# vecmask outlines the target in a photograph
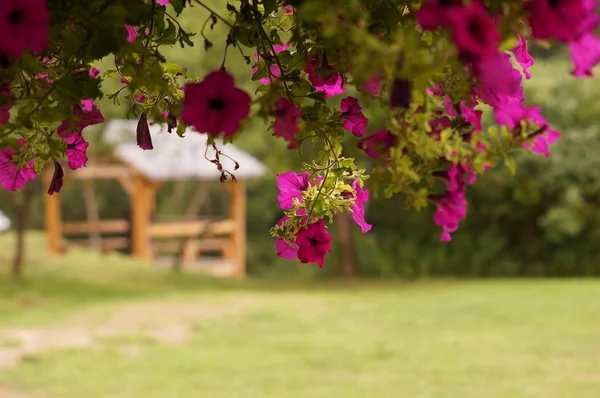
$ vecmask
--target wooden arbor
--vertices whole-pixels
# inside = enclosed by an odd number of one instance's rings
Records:
[[[106,125],[104,138],[115,145],[115,152],[118,164],[95,164],[68,174],[67,178],[82,180],[116,179],[130,196],[132,210],[131,219],[104,220],[81,222],[62,222],[60,202],[60,195],[45,196],[45,215],[49,249],[53,253],[64,253],[66,248],[63,242],[64,235],[89,234],[129,234],[123,237],[102,237],[102,249],[109,250],[130,247],[133,255],[144,260],[155,261],[166,247],[155,244],[157,240],[163,238],[173,238],[184,239],[181,248],[181,260],[184,265],[193,264],[199,268],[214,275],[243,277],[245,273],[246,239],[246,201],[245,180],[265,175],[267,171],[259,161],[232,145],[224,146],[224,153],[239,163],[239,169],[234,172],[238,182],[224,182],[229,197],[228,218],[221,220],[189,220],[165,222],[153,222],[156,193],[162,182],[173,180],[219,180],[220,173],[208,159],[214,158],[215,152],[206,146],[206,136],[191,132],[183,138],[167,133],[164,126],[151,126],[155,150],[143,152],[133,141],[136,121],[113,120]],[[198,262],[201,253],[218,252],[224,261]],[[225,169],[234,171],[234,161],[223,156],[221,163]],[[51,177],[51,169],[44,175],[48,181]]]

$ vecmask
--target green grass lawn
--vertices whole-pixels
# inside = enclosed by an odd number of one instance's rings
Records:
[[[465,398],[599,398],[600,390],[600,280],[515,280],[345,284],[298,282],[216,281],[191,275],[173,275],[116,255],[104,257],[80,250],[64,258],[52,258],[43,253],[41,237],[34,235],[26,283],[15,285],[5,275],[0,276],[0,332],[14,330],[38,331],[54,338],[62,332],[89,331],[90,335],[110,326],[114,334],[95,337],[90,346],[30,352],[16,365],[0,370],[0,397],[33,398],[166,398],[177,397],[242,398],[352,398],[356,397]],[[0,342],[0,352],[18,348],[20,342],[6,338]],[[6,252],[7,237],[0,240],[0,254]]]

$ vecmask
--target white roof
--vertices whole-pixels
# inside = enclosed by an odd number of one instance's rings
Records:
[[[9,230],[11,226],[11,222],[9,218],[1,211],[0,212],[0,234]]]
[[[169,133],[166,125],[150,125],[150,129],[154,150],[143,150],[136,145],[136,134],[137,120],[112,120],[106,123],[103,136],[106,141],[115,145],[115,154],[123,162],[130,165],[152,180],[180,180],[187,179],[210,180],[218,180],[221,175],[216,166],[204,157],[207,146],[207,136],[188,129],[183,137],[179,137],[175,132]],[[231,144],[225,145],[218,139],[216,143],[218,149],[224,154],[234,159],[239,165],[239,170],[234,170],[235,162],[224,156],[220,156],[220,161],[224,169],[234,174],[236,178],[241,180],[265,176],[268,172],[265,166],[255,158]],[[215,151],[211,145],[205,155],[210,159],[215,159]]]

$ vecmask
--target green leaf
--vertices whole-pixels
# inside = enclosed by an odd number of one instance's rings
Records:
[[[183,123],[179,122],[176,131],[177,135],[181,137],[184,137],[186,132],[186,125]]]
[[[177,16],[179,16],[183,10],[185,6],[186,0],[170,0],[170,3],[173,8],[175,11]]]
[[[308,98],[312,99],[320,103],[326,103],[325,96],[326,93],[324,92],[315,92],[308,95]]]
[[[177,30],[174,24],[169,20],[167,20],[168,25],[166,29],[163,31],[161,37],[156,41],[160,44],[164,44],[171,45],[176,43],[177,41]]]
[[[263,8],[264,6],[264,11],[263,16],[266,17],[268,16],[278,8],[277,1],[278,0],[262,0]]]
[[[510,172],[513,176],[516,174],[517,168],[517,163],[515,159],[512,155],[508,154],[504,154],[504,161],[505,165]]]

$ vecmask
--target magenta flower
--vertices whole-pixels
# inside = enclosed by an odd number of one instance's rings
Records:
[[[361,227],[361,231],[365,233],[371,230],[372,226],[365,221],[365,213],[364,204],[369,200],[369,194],[368,190],[363,189],[362,185],[358,180],[354,180],[351,185],[355,192],[355,194],[350,195],[355,198],[355,203],[350,206],[350,210],[352,211],[352,215],[355,222]]]
[[[318,221],[300,229],[297,234],[295,243],[298,247],[297,252],[297,256],[301,263],[317,263],[321,269],[324,265],[325,255],[331,251],[331,242],[332,238],[327,231],[325,222],[321,218]]]
[[[296,199],[300,202],[302,202],[304,196],[304,192],[309,186],[309,179],[310,173],[307,172],[300,174],[291,171],[282,174],[278,174],[277,179],[277,185],[280,191],[278,198],[279,205],[283,209],[290,209],[294,207],[294,199]]]
[[[434,172],[434,176],[442,179],[446,184],[446,193],[439,195],[430,195],[428,199],[437,206],[437,210],[434,214],[433,218],[435,223],[442,228],[442,233],[439,241],[446,242],[451,241],[451,237],[450,233],[456,231],[458,228],[460,220],[466,216],[466,208],[468,204],[464,197],[466,186],[464,176],[467,172],[468,179],[467,183],[474,183],[476,177],[470,168],[461,165],[453,164],[447,170],[443,171]]]
[[[137,144],[141,149],[146,150],[152,150],[153,148],[152,140],[150,132],[146,114],[142,113],[136,127],[136,136]]]
[[[292,259],[297,258],[297,254],[298,250],[297,247],[291,245],[285,240],[281,238],[277,238],[276,243],[277,256],[287,259]],[[287,216],[283,216],[276,225],[280,226],[290,218]]]
[[[85,100],[81,100],[82,108],[82,109],[85,113],[89,113],[93,111],[94,106],[93,99],[83,99]]]
[[[452,7],[448,12],[448,17],[453,36],[454,42],[459,52],[461,58],[468,63],[475,63],[492,58],[497,57],[499,52],[498,46],[502,38],[495,25],[494,21],[487,13],[483,5],[477,2],[473,2],[469,6],[457,7]]]
[[[63,186],[64,181],[63,180],[64,176],[64,172],[62,167],[58,161],[54,161],[54,171],[52,179],[49,188],[47,192],[49,195],[53,195],[55,193],[59,193]]]
[[[434,30],[440,27],[446,27],[449,23],[448,12],[456,8],[462,8],[463,4],[462,0],[425,0],[423,5],[418,10],[416,15],[417,21],[422,28],[426,30]]]
[[[441,137],[441,132],[446,129],[450,128],[452,123],[450,119],[446,116],[441,116],[429,121],[429,125],[431,129],[430,135],[435,137],[438,142]],[[438,112],[439,115],[442,115],[442,112]]]
[[[84,128],[92,125],[99,124],[104,122],[104,117],[98,108],[89,100],[82,100],[81,106],[76,106],[73,111],[73,120],[65,119],[57,129],[57,135],[63,138],[66,138],[72,135],[80,135]],[[91,103],[91,110],[85,110],[90,108]]]
[[[381,78],[378,76],[373,76],[363,83],[361,87],[356,87],[359,92],[363,90],[367,92],[372,95],[377,96],[380,94],[381,90]]]
[[[233,77],[224,71],[214,71],[207,75],[202,82],[185,84],[185,94],[181,116],[182,121],[187,125],[193,125],[197,132],[218,135],[233,136],[240,128],[241,121],[249,115],[251,98],[247,93],[240,89],[235,87]]]
[[[450,233],[455,232],[458,228],[460,220],[466,216],[466,208],[468,203],[464,198],[464,192],[449,192],[443,195],[431,196],[428,199],[437,205],[437,210],[434,214],[433,218],[436,225],[440,226],[442,230],[440,241],[447,242],[452,240]]]
[[[409,108],[412,100],[412,84],[407,80],[397,78],[393,80],[390,96],[390,105],[394,107],[405,108],[403,109]]]
[[[556,142],[560,136],[560,132],[553,130],[548,122],[543,118],[539,107],[533,107],[531,108],[526,108],[526,113],[524,118],[532,122],[537,126],[545,128],[543,133],[537,135],[528,142],[524,142],[523,147],[530,150],[534,153],[543,154],[547,157],[549,157],[549,146]]]
[[[94,78],[95,78],[99,76],[101,72],[100,71],[100,70],[94,67],[90,70],[89,75]]]
[[[299,132],[298,123],[297,125],[298,120],[302,115],[302,113],[298,107],[287,99],[285,98],[281,98],[276,102],[275,109],[275,115],[276,119],[274,123],[274,136],[282,138],[289,142],[288,149],[294,149],[298,147],[294,136]]]
[[[478,81],[478,85],[475,89],[476,93],[483,102],[491,106],[497,111],[501,108],[517,103],[522,103],[525,98],[523,92],[521,73],[513,67],[507,54],[503,54],[498,57],[483,61],[478,63],[474,71]]]
[[[358,103],[358,99],[353,97],[346,97],[341,102],[340,109],[342,113],[342,118],[344,119],[343,124],[344,129],[352,132],[356,137],[362,137],[366,132],[366,128],[369,121],[362,112],[362,109]]]
[[[10,148],[6,148],[0,152],[0,182],[3,189],[10,191],[15,191],[22,188],[28,180],[29,181],[36,179],[36,173],[34,169],[34,159],[30,160],[25,167],[19,167],[16,159],[14,159],[15,151]],[[23,139],[19,139],[19,143],[23,148],[25,146],[25,142]]]
[[[389,157],[390,148],[396,145],[398,138],[387,130],[381,130],[383,131],[376,132],[367,137],[362,139],[358,144],[359,149],[363,149],[368,156],[373,159],[377,159],[381,156],[385,154]]]
[[[461,101],[459,105],[461,112],[461,114],[465,122],[469,123],[473,125],[473,130],[477,132],[482,131],[481,119],[482,117],[483,111],[477,110],[471,107],[466,105],[465,101]]]
[[[65,139],[65,144],[67,145],[66,152],[69,167],[73,170],[86,166],[88,158],[86,153],[89,143],[85,141],[81,134],[74,134]]]
[[[157,0],[157,3],[161,5],[167,5],[169,4],[169,0]]]
[[[318,62],[315,58],[309,57],[305,71],[308,74],[309,80],[315,88],[317,92],[325,92],[325,98],[329,98],[337,94],[342,94],[344,91],[344,83],[343,76],[338,72],[331,73],[332,67],[327,62],[324,56],[318,69],[317,67]],[[321,75],[326,75],[326,78],[322,78]]]
[[[526,79],[530,79],[531,75],[528,71],[529,68],[534,65],[534,61],[533,57],[529,54],[526,40],[522,36],[518,36],[519,43],[516,47],[511,50],[514,55],[516,60],[521,66],[525,75]]]
[[[569,45],[571,57],[575,65],[575,67],[571,74],[577,77],[593,76],[592,68],[600,62],[600,40],[593,32],[589,32],[582,35],[578,38],[570,42]]]
[[[281,76],[281,72],[277,64],[273,63],[270,67],[270,71],[272,76],[277,77],[277,78]],[[289,43],[285,43],[282,45],[274,45],[275,54],[279,54],[281,52],[289,49]],[[271,78],[267,77],[259,79],[259,82],[265,85],[269,85],[271,82]],[[262,57],[258,52],[255,56],[255,60],[258,62]],[[258,70],[258,66],[256,66],[251,70],[254,75]],[[273,52],[271,51],[268,53],[273,57]]]
[[[125,24],[124,26],[128,34],[127,39],[128,43],[132,43],[136,40],[137,36],[137,32],[139,28],[138,26],[133,26]]]
[[[51,15],[46,5],[46,0],[2,0],[0,3],[0,51],[9,55],[20,58],[27,49],[35,53],[43,51],[47,48],[49,40],[49,24]]]
[[[545,0],[530,0],[525,5],[529,12],[529,24],[532,30],[532,36],[537,39],[548,39],[555,38],[564,42],[569,42],[574,38],[581,24],[588,16],[588,11],[586,6],[587,0],[557,0],[553,1]]]

